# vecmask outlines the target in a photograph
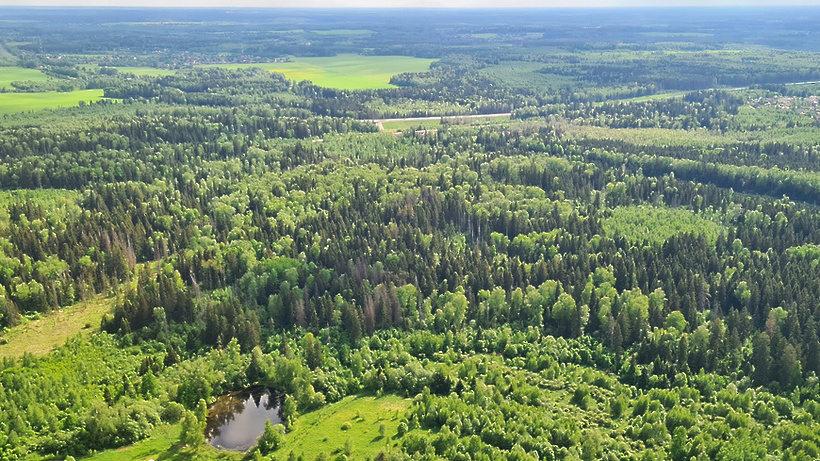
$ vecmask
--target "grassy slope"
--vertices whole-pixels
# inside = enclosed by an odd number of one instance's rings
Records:
[[[86,303],[81,302],[69,307],[57,310],[45,315],[38,319],[26,322],[11,329],[2,338],[5,344],[0,345],[0,357],[18,357],[27,352],[37,355],[44,355],[64,344],[66,340],[81,332],[89,333],[98,330],[102,315],[110,311],[112,307],[113,300],[100,296],[91,299]],[[91,326],[86,329],[86,323]]]
[[[435,60],[400,56],[375,56],[339,55],[334,57],[302,58],[294,58],[294,62],[280,63],[270,63],[219,65],[212,67],[239,68],[247,68],[256,67],[283,74],[289,79],[300,81],[309,80],[319,86],[352,90],[359,89],[369,89],[390,88],[389,80],[393,75],[406,72],[423,72],[428,70],[430,65]]]
[[[0,88],[6,88],[10,87],[10,83],[14,81],[44,81],[52,79],[42,72],[37,70],[18,67],[0,67]]]
[[[50,108],[68,107],[77,106],[80,101],[98,101],[103,98],[103,90],[99,89],[94,89],[90,90],[82,90],[64,93],[12,93],[0,94],[0,115]]]
[[[306,460],[314,460],[319,453],[324,452],[334,458],[343,452],[348,438],[352,441],[353,450],[348,459],[371,459],[378,454],[381,449],[387,445],[394,447],[398,445],[394,438],[401,418],[409,407],[412,400],[390,395],[377,398],[372,396],[350,396],[338,402],[301,416],[285,439],[284,446],[276,452],[276,459],[286,459],[291,450],[298,455],[303,455]],[[386,434],[384,438],[379,435],[380,424],[385,424]],[[351,428],[347,430],[342,430],[342,424],[350,422]]]
[[[238,460],[243,458],[245,453],[223,452],[206,445],[195,451],[180,448],[177,443],[182,425],[169,426],[164,425],[155,428],[151,436],[147,439],[126,447],[103,451],[83,459],[90,461],[143,461],[151,459],[158,461],[171,460]]]

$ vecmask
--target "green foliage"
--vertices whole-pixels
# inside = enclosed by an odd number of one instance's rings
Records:
[[[204,433],[205,427],[204,421],[201,423],[194,413],[188,410],[183,417],[182,422],[182,431],[179,436],[179,442],[192,448],[196,448],[205,443],[205,437]]]
[[[633,242],[640,243],[645,241],[650,243],[661,244],[673,236],[683,233],[703,234],[709,243],[713,243],[725,228],[711,219],[702,216],[685,209],[673,209],[642,206],[632,207],[617,207],[613,209],[611,216],[603,222],[604,228],[608,234],[613,235],[617,233]]]
[[[820,372],[820,342],[817,332],[818,160],[814,85],[671,93],[665,90],[765,84],[818,78],[816,54],[732,47],[732,28],[717,38],[673,24],[631,43],[610,28],[596,29],[596,43],[577,38],[578,19],[539,32],[522,23],[465,34],[452,24],[433,28],[406,14],[387,34],[375,25],[364,34],[353,18],[327,17],[325,30],[284,30],[294,18],[265,19],[255,34],[236,33],[241,23],[88,25],[80,34],[70,20],[55,30],[5,23],[0,62],[16,61],[51,78],[18,83],[4,101],[49,95],[49,105],[78,93],[42,93],[63,87],[123,99],[57,111],[6,116],[0,128],[0,301],[3,356],[0,377],[0,458],[80,456],[145,440],[133,457],[226,457],[203,445],[208,402],[224,393],[258,383],[285,394],[281,415],[289,432],[268,424],[253,457],[475,459],[741,459],[818,457],[817,377]],[[394,136],[363,120],[410,115],[437,117],[438,130]],[[762,33],[775,43],[812,48],[815,44],[789,41],[802,26],[773,21]],[[508,113],[514,120],[461,126],[442,115]],[[320,84],[287,81],[277,70]],[[659,32],[682,42],[653,43]],[[66,343],[42,359],[32,354]],[[167,449],[177,431],[182,445]],[[163,449],[154,440],[167,430]],[[272,62],[287,53],[301,57]]]
[[[285,428],[281,425],[272,425],[269,420],[266,420],[265,425],[265,429],[263,433],[258,439],[257,448],[262,455],[266,455],[277,450],[282,444],[285,433]]]

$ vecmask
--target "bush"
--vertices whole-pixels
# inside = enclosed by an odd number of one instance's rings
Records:
[[[265,422],[265,429],[262,435],[259,437],[257,445],[258,450],[263,454],[268,454],[278,449],[282,442],[285,432],[285,428],[280,424],[273,426],[269,420]]]

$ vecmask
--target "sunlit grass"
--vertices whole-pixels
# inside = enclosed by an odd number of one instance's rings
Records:
[[[12,114],[15,113],[65,107],[76,107],[81,101],[90,102],[95,102],[104,98],[104,92],[102,89],[93,89],[89,90],[81,90],[62,93],[58,92],[36,93],[8,93],[0,94],[0,115]]]
[[[408,72],[423,72],[428,70],[430,65],[435,60],[401,56],[364,56],[347,54],[330,57],[304,58],[293,58],[292,62],[275,63],[237,64],[211,65],[206,67],[219,67],[235,69],[240,68],[259,68],[274,72],[282,73],[289,79],[298,81],[309,80],[315,84],[324,87],[354,90],[359,89],[377,89],[394,87],[388,83],[393,75]]]

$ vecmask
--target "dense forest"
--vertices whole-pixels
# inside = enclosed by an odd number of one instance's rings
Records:
[[[2,115],[0,123],[0,459],[107,459],[142,442],[162,444],[156,458],[223,459],[687,460],[816,459],[820,456],[820,90],[820,59],[809,39],[790,41],[785,32],[817,33],[808,23],[819,11],[799,8],[800,18],[772,25],[763,9],[704,22],[701,13],[640,11],[673,25],[653,28],[627,13],[512,13],[470,12],[457,24],[448,12],[427,25],[431,13],[416,9],[403,21],[326,11],[241,11],[230,21],[214,10],[138,11],[77,9],[56,27],[48,19],[64,10],[11,9],[0,35],[0,58],[9,68],[41,71],[44,79],[0,81],[1,95],[100,89],[105,98],[75,107]],[[354,90],[319,86],[261,68],[229,65],[353,53],[365,56],[412,55],[436,59],[426,72],[393,73],[390,87]],[[280,425],[267,424],[255,448],[243,454],[208,447],[204,429],[217,396],[259,385],[281,394]],[[341,435],[341,446],[317,453],[296,435],[323,421],[316,415],[366,396],[399,402],[374,439]],[[27,328],[100,304],[106,308],[48,354],[18,353]],[[320,426],[324,432],[355,434],[357,421],[376,418],[363,410],[340,426]],[[370,120],[428,116],[435,120],[407,120],[399,130]],[[505,115],[493,118],[447,118],[462,115]]]

